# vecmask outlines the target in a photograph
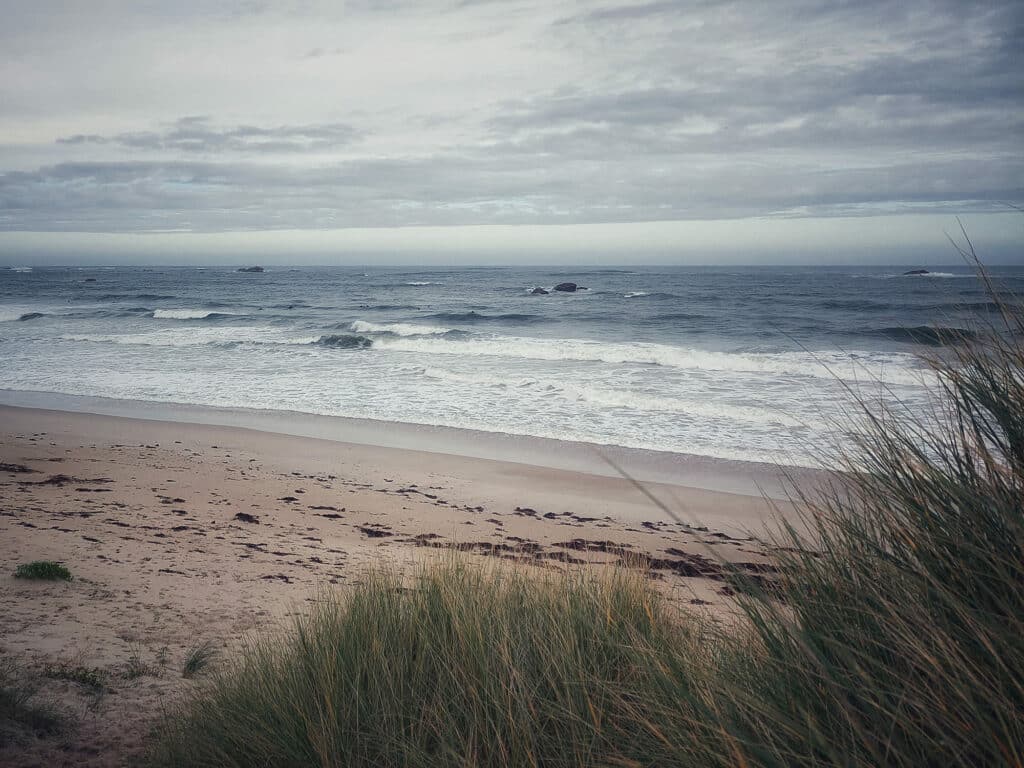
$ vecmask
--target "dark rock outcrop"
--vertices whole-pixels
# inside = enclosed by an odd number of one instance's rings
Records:
[[[560,283],[554,287],[554,291],[559,292],[568,292],[570,293],[575,292],[580,288],[577,284],[570,282],[564,282]]]
[[[265,271],[263,267],[259,266],[251,266],[249,267],[242,267],[237,270],[238,272],[249,273],[261,273]]]
[[[905,276],[924,275],[930,274],[929,270],[925,269],[913,269],[915,270],[910,270],[903,273]]]
[[[531,295],[548,295],[550,291],[540,287],[536,287],[531,291]]]

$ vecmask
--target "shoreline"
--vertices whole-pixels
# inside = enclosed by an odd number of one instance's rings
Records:
[[[812,482],[821,471],[800,465],[779,465],[690,454],[571,441],[509,433],[278,410],[235,408],[155,401],[133,400],[46,392],[0,389],[0,407],[83,414],[159,422],[239,428],[265,433],[325,440],[345,445],[416,451],[463,458],[496,461],[619,479],[625,476],[644,483],[660,483],[695,489],[787,500],[787,485],[782,476],[784,472],[803,482]]]

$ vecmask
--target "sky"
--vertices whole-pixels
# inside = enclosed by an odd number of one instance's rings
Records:
[[[1024,263],[1024,178],[1024,3],[931,0],[601,1],[525,0],[293,0],[229,2],[225,0],[0,0],[0,263],[148,262],[435,263],[591,263],[950,262],[958,258],[946,239],[964,224],[980,252],[993,262]]]

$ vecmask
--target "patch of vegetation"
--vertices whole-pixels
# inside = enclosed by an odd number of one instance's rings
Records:
[[[48,704],[40,701],[35,684],[24,668],[9,659],[0,659],[0,747],[16,742],[28,735],[44,736],[56,733],[64,727],[65,719]]]
[[[542,577],[523,568],[487,566],[454,560],[423,571],[410,589],[396,572],[373,572],[347,599],[326,598],[284,638],[261,638],[227,668],[215,668],[199,699],[168,726],[154,761],[161,765],[195,765],[224,758],[236,765],[416,765],[461,764],[484,765],[575,764],[582,753],[609,754],[619,729],[597,730],[594,723],[635,724],[630,701],[656,684],[656,660],[668,657],[662,651],[680,646],[681,633],[641,574],[621,572],[605,580],[581,574]]]
[[[1004,308],[1003,327],[993,328],[931,360],[940,407],[934,417],[863,408],[864,427],[830,486],[798,498],[804,525],[779,525],[779,601],[750,582],[736,597],[744,621],[727,628],[674,612],[644,579],[630,574],[553,576],[451,560],[424,569],[411,584],[392,572],[375,572],[345,595],[327,595],[283,637],[263,637],[211,679],[185,708],[167,721],[151,758],[155,766],[459,765],[492,766],[840,766],[949,767],[1024,765],[1024,322]]]
[[[63,580],[68,581],[72,579],[70,571],[64,566],[59,563],[51,561],[34,561],[29,563],[19,564],[14,574],[16,578],[20,578],[36,580]]]
[[[186,678],[191,678],[207,669],[217,656],[217,650],[212,641],[207,640],[193,645],[187,650],[185,660],[182,671],[182,676]]]
[[[97,667],[75,666],[62,664],[46,666],[43,670],[44,676],[54,679],[64,680],[76,683],[94,692],[102,692],[106,687],[107,674]]]
[[[138,645],[132,645],[128,659],[122,675],[125,680],[135,680],[141,677],[148,676],[156,676],[157,670],[151,665],[142,659],[142,648]]]

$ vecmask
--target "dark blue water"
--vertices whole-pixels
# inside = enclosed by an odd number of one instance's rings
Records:
[[[733,458],[805,461],[810,445],[827,433],[829,421],[848,412],[850,385],[914,404],[923,400],[920,352],[940,352],[947,337],[933,328],[964,328],[994,310],[981,284],[967,268],[906,277],[903,268],[791,268],[479,269],[273,268],[258,274],[211,268],[0,269],[0,388],[236,407],[268,408],[470,428]],[[996,268],[993,275],[1007,293],[1024,294],[1024,268]],[[533,296],[531,289],[573,280],[588,290]]]

